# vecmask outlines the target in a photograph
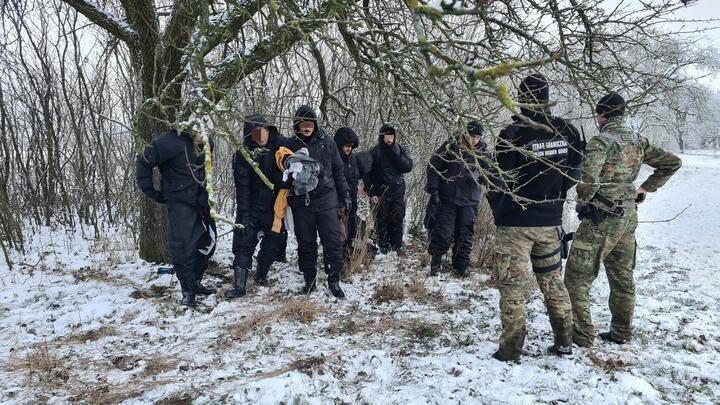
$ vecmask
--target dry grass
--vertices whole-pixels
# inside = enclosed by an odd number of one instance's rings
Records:
[[[378,303],[384,303],[394,301],[399,301],[404,299],[405,295],[402,286],[395,283],[384,283],[375,290],[372,297],[373,300]]]
[[[358,221],[356,233],[353,243],[353,247],[350,253],[349,261],[343,275],[345,280],[351,276],[359,273],[365,268],[371,264],[375,252],[373,252],[374,247],[370,243],[370,230],[367,224],[364,220],[361,219]]]
[[[164,298],[171,295],[175,289],[173,286],[169,286],[151,285],[149,289],[140,289],[133,291],[130,295],[131,298],[138,299]]]
[[[177,364],[177,358],[162,357],[154,357],[147,360],[143,373],[146,375],[156,375],[174,369]]]
[[[494,219],[489,204],[485,198],[483,198],[478,213],[478,217],[475,229],[475,237],[474,246],[471,253],[471,268],[475,271],[482,273],[488,273],[492,274],[493,258],[493,251],[496,228],[494,224]]]
[[[407,286],[408,292],[411,298],[416,299],[423,299],[428,296],[429,292],[425,284],[425,278],[414,278]]]
[[[427,341],[431,340],[440,336],[442,327],[439,325],[422,320],[416,320],[410,321],[407,325],[407,329],[411,337],[416,340],[423,341]]]
[[[620,371],[625,371],[629,365],[619,358],[609,357],[605,359],[600,358],[598,355],[593,353],[588,355],[588,358],[592,361],[594,365],[605,370],[609,372]]]
[[[48,388],[57,388],[67,383],[70,378],[70,373],[71,367],[67,364],[67,360],[59,356],[52,352],[52,346],[46,342],[32,347],[26,348],[24,354],[19,357],[12,357],[6,362],[5,367],[10,370],[21,373],[26,373],[26,386],[31,387],[37,385]]]
[[[304,297],[287,300],[278,307],[270,311],[253,313],[241,322],[228,326],[229,332],[235,337],[245,336],[253,332],[258,331],[264,326],[282,320],[295,321],[305,323],[309,323],[315,320],[319,314],[327,311],[327,308],[321,307],[316,301]]]
[[[108,326],[103,326],[99,328],[87,331],[77,332],[67,336],[65,339],[66,342],[71,343],[75,342],[78,343],[82,343],[95,341],[107,336],[111,336],[118,335],[118,331],[114,327]]]

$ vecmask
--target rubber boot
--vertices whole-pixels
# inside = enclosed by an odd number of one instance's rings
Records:
[[[235,278],[234,285],[233,289],[225,292],[225,298],[229,299],[243,297],[246,293],[246,283],[247,275],[249,270],[236,265],[233,269]]]
[[[442,265],[442,255],[433,255],[431,261],[430,275],[433,276],[437,276],[439,273],[441,269]]]
[[[192,290],[182,290],[182,298],[180,301],[180,305],[182,305],[190,307],[195,307],[196,305],[195,292]]]
[[[316,289],[316,273],[317,273],[316,269],[312,269],[303,273],[305,284],[303,288],[301,289],[300,293],[306,295],[310,293]]]
[[[269,266],[265,265],[261,266],[259,265],[253,278],[254,278],[255,285],[262,286],[269,286],[269,283],[267,277],[269,269]]]
[[[333,274],[328,276],[328,287],[330,291],[333,296],[339,299],[344,299],[345,295],[341,288],[339,284],[339,274]]]

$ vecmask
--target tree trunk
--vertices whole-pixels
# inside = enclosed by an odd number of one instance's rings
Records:
[[[165,245],[166,225],[166,219],[165,210],[163,206],[152,201],[138,191],[139,199],[138,226],[139,224],[139,257],[145,261],[158,263],[162,262],[169,263],[169,253]],[[157,116],[153,108],[148,109],[140,108],[136,120],[136,128],[138,137],[145,143],[150,143],[155,136],[169,129],[164,126],[160,121],[151,118]],[[155,172],[155,181],[159,178],[157,170]],[[157,184],[155,188],[160,188]],[[141,150],[142,146],[137,149]]]

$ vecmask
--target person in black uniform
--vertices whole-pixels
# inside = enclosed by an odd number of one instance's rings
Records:
[[[196,306],[196,294],[209,295],[217,291],[202,285],[201,281],[208,266],[208,259],[214,253],[216,233],[215,223],[210,214],[207,190],[203,183],[205,177],[203,148],[202,139],[198,133],[191,134],[186,132],[179,133],[174,129],[157,136],[136,157],[136,177],[139,188],[148,198],[165,205],[167,212],[167,222],[166,245],[171,257],[171,261],[182,289],[181,305]],[[161,175],[160,191],[156,190],[153,185],[153,167],[158,167]]]
[[[280,254],[279,249],[284,249],[283,232],[277,233],[272,231],[274,212],[273,208],[277,192],[277,187],[271,188],[264,182],[247,161],[240,151],[236,151],[233,161],[233,170],[237,201],[236,222],[245,228],[233,230],[233,268],[235,279],[234,288],[224,293],[226,298],[237,298],[246,294],[246,278],[252,266],[252,257],[258,242],[259,233],[263,234],[257,259],[257,267],[254,279],[256,284],[262,286],[268,285],[267,275],[270,267]],[[258,170],[274,185],[280,182],[282,174],[275,161],[275,153],[280,146],[284,146],[287,141],[278,131],[276,127],[268,123],[263,115],[250,115],[245,118],[243,133],[243,142]]]
[[[408,173],[412,170],[413,162],[406,150],[397,143],[395,127],[385,124],[380,127],[378,144],[369,151],[371,158],[372,166],[364,179],[364,184],[371,201],[375,206],[375,229],[377,236],[377,243],[381,253],[395,251],[398,255],[402,255],[403,224],[405,213],[405,183],[403,174]]]
[[[294,230],[298,243],[298,265],[304,276],[305,284],[301,292],[307,294],[315,289],[316,281],[318,249],[317,238],[319,234],[323,250],[324,265],[328,278],[328,288],[335,297],[344,298],[344,293],[339,284],[339,279],[344,267],[343,252],[343,242],[341,234],[340,209],[351,211],[352,201],[344,173],[344,166],[335,142],[318,125],[316,113],[311,107],[304,105],[298,108],[294,116],[293,127],[295,134],[288,141],[289,147],[294,153],[305,147],[311,157],[321,164],[321,172],[319,182],[316,188],[307,194],[288,197],[288,204],[292,210]]]
[[[342,160],[344,164],[344,172],[349,189],[352,202],[351,208],[347,215],[347,236],[345,244],[345,256],[349,257],[357,231],[357,226],[359,219],[357,215],[358,203],[359,183],[367,169],[366,153],[353,153],[360,143],[357,135],[353,129],[348,127],[341,127],[336,132],[334,136],[334,140],[338,148]]]
[[[470,259],[470,254],[474,241],[474,229],[477,218],[478,209],[482,195],[482,186],[484,177],[483,170],[488,167],[483,155],[486,151],[486,144],[482,141],[483,127],[479,122],[473,121],[467,125],[466,134],[460,134],[454,139],[444,142],[431,158],[427,170],[427,181],[426,190],[430,195],[430,209],[435,210],[434,226],[430,229],[430,240],[428,252],[432,257],[431,264],[431,275],[437,275],[440,270],[443,256],[451,245],[453,245],[452,263],[454,272],[461,277],[467,276]]]

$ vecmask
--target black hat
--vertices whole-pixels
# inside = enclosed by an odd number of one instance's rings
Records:
[[[623,97],[618,94],[613,92],[608,94],[601,98],[596,107],[595,112],[607,118],[624,115],[625,113],[626,102]]]
[[[473,120],[468,123],[466,129],[468,134],[471,135],[482,136],[484,129],[482,125],[477,121]]]
[[[396,129],[392,126],[389,124],[383,124],[378,132],[382,135],[396,135]]]
[[[309,121],[315,123],[315,128],[311,136],[315,134],[318,130],[317,115],[312,107],[305,105],[301,105],[296,111],[293,117],[293,129],[296,134],[300,135],[299,124],[304,121]]]
[[[245,137],[249,136],[252,131],[257,128],[267,127],[271,126],[263,115],[257,114],[252,114],[244,117],[244,123],[243,132]]]
[[[353,148],[357,148],[359,144],[359,140],[357,135],[353,129],[349,127],[340,127],[336,132],[334,136],[334,140],[339,149],[346,145],[351,144]]]
[[[519,86],[519,100],[522,102],[537,104],[543,104],[549,102],[549,89],[547,80],[544,75],[537,73],[533,73],[522,80]]]

